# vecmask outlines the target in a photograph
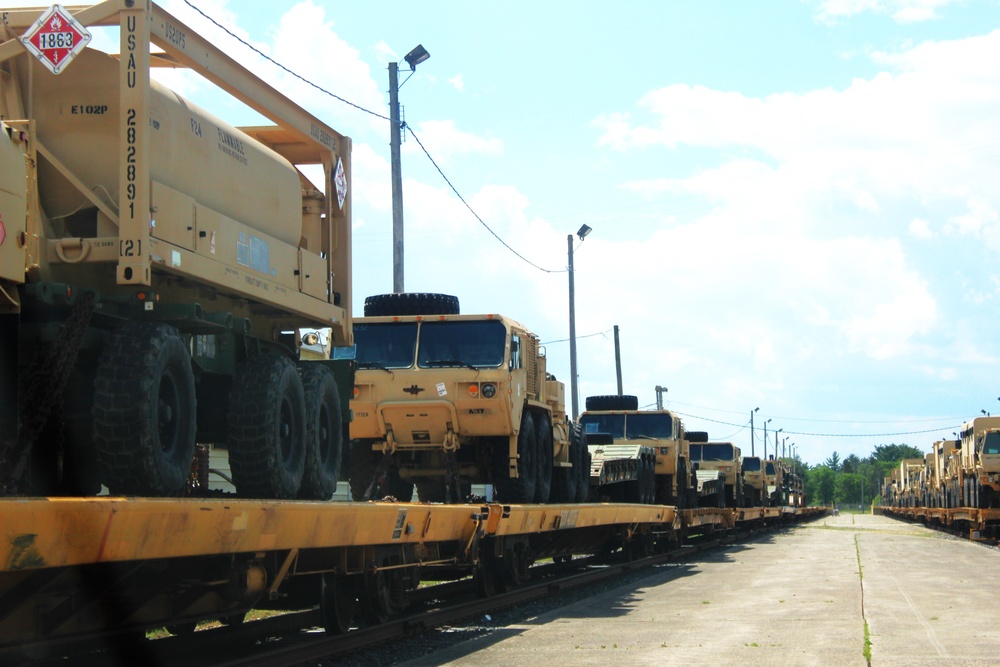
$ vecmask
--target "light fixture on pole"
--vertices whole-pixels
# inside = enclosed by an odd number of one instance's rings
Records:
[[[768,442],[767,437],[767,425],[773,419],[769,419],[764,422],[764,435],[763,439],[764,447],[764,459],[767,460],[767,446]]]
[[[664,405],[662,395],[668,392],[668,388],[658,385],[655,388],[656,396],[656,400],[657,410],[661,411],[664,409]]]
[[[398,83],[398,62],[389,62],[390,123],[391,177],[393,231],[393,292],[400,293],[404,291],[404,274],[403,269],[404,259],[402,183],[400,150],[401,134],[400,107],[398,97],[398,91],[401,84]],[[411,69],[411,73],[415,71],[416,65],[428,59],[431,55],[419,44],[403,58]]]
[[[783,427],[774,432],[775,444],[775,454],[774,452],[775,459],[780,459],[779,455],[778,444],[779,446],[778,434],[783,431]]]
[[[754,451],[755,447],[754,434],[754,413],[759,412],[759,407],[753,409],[750,413],[751,437],[751,456],[755,455]]]
[[[578,418],[579,412],[576,337],[575,314],[574,260],[573,235],[567,235],[568,251],[569,308],[569,320],[571,392],[572,417],[574,421]],[[577,235],[581,242],[593,229],[584,223],[578,231]]]

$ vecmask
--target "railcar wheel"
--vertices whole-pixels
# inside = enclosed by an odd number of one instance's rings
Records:
[[[505,548],[503,558],[500,562],[500,576],[504,590],[508,591],[526,584],[530,579],[529,569],[531,560],[526,543],[519,543],[510,544]]]
[[[303,386],[297,370],[289,359],[273,354],[261,354],[251,358],[238,370],[230,400],[229,417],[229,457],[234,483],[240,496],[262,498],[295,498],[303,477],[306,452],[306,412]]]
[[[353,581],[344,576],[340,576],[330,573],[324,573],[321,580],[320,601],[320,608],[323,625],[327,634],[344,634],[350,629],[356,604],[356,587]]]
[[[536,439],[538,455],[536,472],[535,493],[534,503],[544,504],[549,502],[551,494],[553,470],[553,441],[551,424],[547,415],[543,414],[534,415],[536,430]]]
[[[507,445],[503,442],[498,442],[494,449],[494,486],[498,496],[505,503],[530,503],[534,501],[536,488],[538,457],[538,451],[534,421],[531,414],[526,409],[523,415],[517,443],[518,458],[517,463],[517,478],[510,477]]]
[[[100,360],[94,385],[93,431],[97,454],[104,481],[112,493],[176,496],[184,490],[195,448],[196,404],[194,376],[187,347],[175,328],[163,323],[128,323],[114,333]]]
[[[335,378],[328,368],[317,364],[300,368],[306,407],[306,448],[305,467],[299,494],[300,498],[314,500],[329,500],[336,490],[342,456],[343,436],[343,426],[340,397]]]

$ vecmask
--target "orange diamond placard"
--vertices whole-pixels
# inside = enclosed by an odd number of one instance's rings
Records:
[[[91,40],[91,34],[70,14],[57,3],[44,13],[21,38],[22,44],[48,69],[54,74],[58,74]]]

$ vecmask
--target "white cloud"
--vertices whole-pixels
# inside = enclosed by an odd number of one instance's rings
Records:
[[[915,23],[940,18],[938,10],[959,0],[823,0],[819,3],[817,18],[822,22],[833,23],[840,19],[848,18],[866,12],[871,12],[890,15],[897,23]]]
[[[465,86],[464,77],[460,74],[455,76],[448,79],[448,81],[456,90],[460,91],[464,90]]]
[[[482,137],[458,130],[454,120],[440,120],[438,121],[422,121],[418,123],[417,135],[420,141],[437,163],[447,163],[452,156],[463,154],[501,155],[503,151],[503,143],[499,138],[491,137]],[[404,150],[417,153],[420,149],[416,142],[408,143]]]
[[[936,235],[930,227],[930,224],[927,220],[916,218],[911,221],[909,228],[910,234],[916,238],[924,240],[933,239]]]

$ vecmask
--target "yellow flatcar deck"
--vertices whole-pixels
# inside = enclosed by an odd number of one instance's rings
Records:
[[[673,524],[677,512],[671,507],[618,504],[571,505],[438,505],[411,503],[335,503],[241,500],[98,498],[35,498],[0,500],[0,572],[114,562],[298,549],[439,542],[467,542],[481,529],[480,536],[533,534],[584,527],[645,524]]]

